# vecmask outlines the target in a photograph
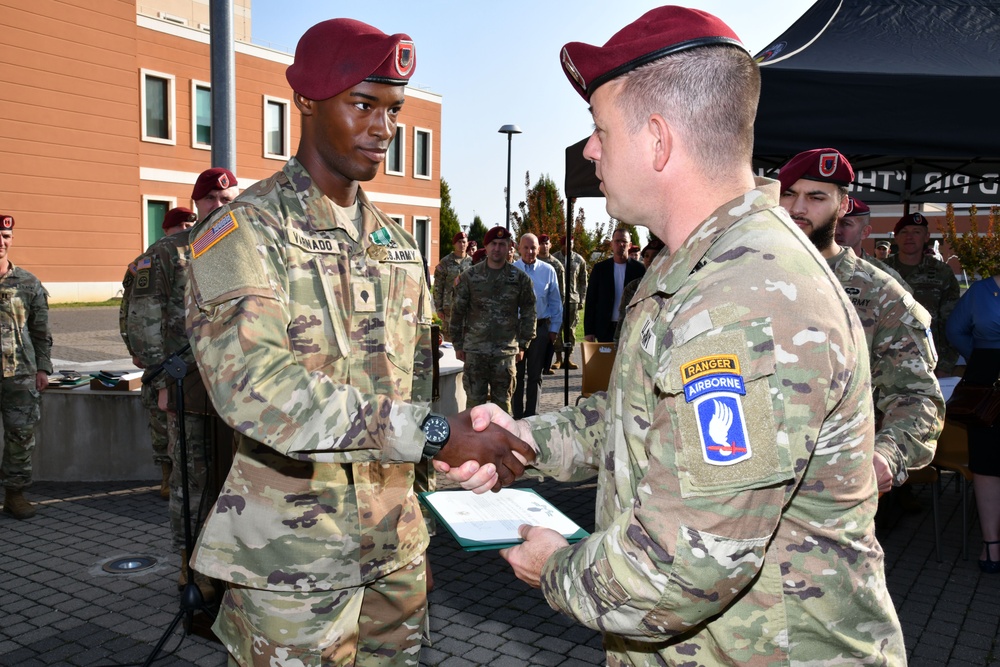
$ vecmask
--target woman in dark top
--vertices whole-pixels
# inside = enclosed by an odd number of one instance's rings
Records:
[[[1000,273],[974,283],[961,298],[946,323],[946,333],[950,342],[956,347],[966,360],[965,382],[979,385],[992,385],[1000,374]],[[969,460],[984,543],[979,563],[981,570],[990,573],[1000,573],[1000,423],[990,427],[968,426]]]

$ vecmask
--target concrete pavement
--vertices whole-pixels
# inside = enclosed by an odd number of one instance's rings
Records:
[[[171,552],[166,506],[151,481],[59,484],[39,482],[26,494],[41,505],[36,519],[20,522],[0,513],[0,665],[23,667],[58,665],[91,666],[142,664],[180,606],[175,585],[179,560]],[[930,487],[916,487],[926,510],[897,517],[893,525],[878,530],[886,554],[889,586],[902,622],[910,665],[961,667],[1000,665],[997,636],[1000,625],[1000,576],[981,575],[975,563],[981,537],[973,515],[969,535],[970,560],[961,560],[961,503],[953,479],[942,495],[943,562],[935,561]],[[429,596],[434,644],[421,653],[421,664],[454,667],[481,665],[604,665],[599,635],[550,610],[541,595],[515,579],[496,552],[464,553],[445,532],[433,537],[429,553],[437,585]],[[592,483],[571,484],[526,481],[587,529],[592,529],[595,490]],[[155,664],[221,667],[227,661],[220,645],[196,635],[183,636],[178,629],[165,645],[170,654]],[[88,361],[80,355],[104,348],[113,354],[118,321],[115,309],[104,328],[90,331],[55,331],[57,348],[71,364]],[[106,562],[127,555],[149,555],[160,561],[150,572],[110,575],[101,568]],[[562,375],[545,377],[541,406],[547,411],[562,406]],[[579,371],[572,373],[571,402],[579,391]]]

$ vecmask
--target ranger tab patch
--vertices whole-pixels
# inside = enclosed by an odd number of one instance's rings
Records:
[[[714,355],[693,360],[681,367],[686,402],[692,404],[697,422],[703,458],[706,464],[727,466],[749,459],[752,455],[741,398],[746,394],[745,384],[740,372],[739,360],[736,355]]]

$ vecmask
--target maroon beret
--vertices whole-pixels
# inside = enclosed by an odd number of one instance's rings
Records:
[[[472,259],[472,263],[475,264],[481,262],[486,256],[486,248],[479,248],[473,255]]]
[[[782,191],[789,189],[796,182],[801,179],[832,183],[843,186],[849,185],[854,179],[854,171],[846,157],[833,148],[821,148],[802,152],[792,158],[780,169],[779,178]]]
[[[238,181],[231,171],[224,168],[212,168],[202,172],[197,179],[192,192],[191,199],[198,200],[208,195],[212,190],[223,190],[238,185]]]
[[[286,69],[286,79],[296,93],[313,100],[326,100],[363,81],[405,86],[415,69],[415,48],[410,36],[400,33],[389,36],[374,27],[359,21],[341,18],[324,21],[309,28],[298,42],[293,64]]]
[[[461,231],[454,234],[452,241],[454,243],[460,240],[467,240],[468,238],[467,234]]]
[[[181,226],[186,223],[190,222],[192,223],[197,222],[197,214],[188,208],[178,207],[169,210],[165,215],[161,226],[165,230],[175,227]]]
[[[899,219],[894,228],[894,234],[898,234],[903,227],[910,226],[918,226],[928,228],[929,224],[927,218],[918,212],[914,212]]]
[[[484,246],[490,244],[493,240],[500,239],[510,239],[510,232],[504,227],[496,226],[489,229],[484,238]]]
[[[870,215],[870,207],[862,201],[852,196],[848,196],[848,209],[845,216],[859,216]]]
[[[0,214],[0,229],[13,229],[15,222],[13,216],[8,215],[4,214]]]
[[[588,101],[596,89],[605,83],[646,64],[672,54],[698,47],[717,45],[733,45],[745,49],[732,29],[715,16],[698,10],[674,6],[665,6],[651,10],[616,33],[601,47],[579,42],[568,43],[562,48],[560,60],[565,74],[579,94]]]
[[[549,235],[545,234],[540,234],[538,237],[539,243],[550,242],[550,239]]]

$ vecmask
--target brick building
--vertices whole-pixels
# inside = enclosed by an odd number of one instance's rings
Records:
[[[104,300],[118,295],[125,266],[160,235],[161,216],[173,206],[193,206],[189,195],[198,173],[211,166],[211,94],[208,0],[0,0],[0,22],[5,36],[0,42],[0,212],[13,215],[17,222],[12,261],[36,274],[49,290],[53,302]],[[293,56],[250,43],[250,0],[234,0],[236,87],[236,172],[241,189],[279,170],[298,145],[299,119],[284,73]],[[371,200],[415,234],[433,271],[439,252],[441,96],[408,86],[396,138],[380,175],[363,187]]]

